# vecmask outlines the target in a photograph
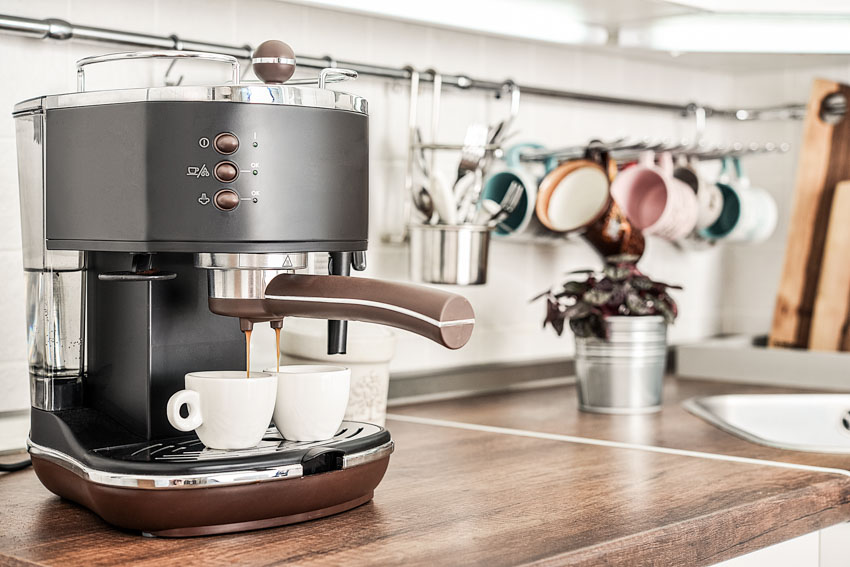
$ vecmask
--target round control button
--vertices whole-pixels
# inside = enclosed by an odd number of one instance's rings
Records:
[[[224,183],[228,183],[236,179],[239,173],[237,166],[233,162],[227,161],[222,161],[217,164],[214,169],[214,176],[220,181]]]
[[[235,134],[229,133],[220,133],[215,137],[213,144],[215,148],[219,153],[227,155],[234,153],[239,148],[239,141]]]
[[[229,211],[235,209],[239,204],[239,197],[237,193],[230,189],[222,189],[215,194],[213,201],[217,208],[224,211]]]

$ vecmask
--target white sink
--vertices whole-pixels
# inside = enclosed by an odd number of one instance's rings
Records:
[[[784,449],[811,452],[850,454],[850,394],[772,394],[768,395],[726,395],[692,398],[682,403],[687,410],[726,431],[754,443]]]

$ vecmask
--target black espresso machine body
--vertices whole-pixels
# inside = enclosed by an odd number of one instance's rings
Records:
[[[50,491],[85,505],[115,525],[152,534],[179,536],[229,532],[296,522],[340,512],[369,501],[388,464],[394,444],[385,428],[363,423],[344,422],[334,439],[312,443],[287,442],[272,426],[259,446],[238,452],[206,449],[194,434],[179,433],[166,421],[166,401],[183,386],[184,373],[201,369],[244,370],[245,330],[260,320],[280,325],[283,315],[332,316],[326,307],[317,315],[313,308],[323,297],[302,298],[297,308],[264,297],[267,284],[305,283],[320,296],[326,279],[363,267],[368,227],[368,120],[365,99],[325,88],[325,80],[352,74],[326,69],[315,86],[256,84],[97,91],[45,96],[15,106],[25,268],[28,290],[28,332],[32,414],[30,451],[36,473]],[[360,291],[340,318],[371,320],[409,329],[457,349],[469,338],[474,316],[463,298],[399,284],[394,307],[369,296],[369,279],[357,278]],[[79,77],[85,64],[141,57],[194,57],[230,62],[238,79],[238,64],[234,58],[207,54],[152,52],[95,57],[78,63]],[[329,253],[331,276],[299,275],[308,268],[309,253]],[[344,352],[344,322],[331,320],[329,352]],[[347,301],[338,285],[326,289],[340,305]]]

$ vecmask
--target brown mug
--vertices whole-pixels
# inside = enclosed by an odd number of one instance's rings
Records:
[[[604,258],[615,255],[627,254],[639,258],[643,255],[645,248],[645,240],[641,231],[630,223],[627,217],[613,199],[609,197],[606,208],[583,232],[582,236],[593,249]],[[594,152],[590,149],[587,156],[598,162],[607,173],[611,182],[617,174],[617,163],[605,152]]]

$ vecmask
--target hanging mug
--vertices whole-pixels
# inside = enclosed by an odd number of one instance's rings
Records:
[[[590,246],[603,258],[615,255],[621,255],[626,254],[640,259],[645,249],[645,240],[640,230],[632,225],[615,201],[609,196],[606,208],[593,222],[586,226],[581,235]],[[599,163],[607,173],[609,181],[613,180],[617,174],[617,165],[607,152],[595,150],[591,145],[588,150],[587,157]]]
[[[713,183],[707,183],[689,158],[681,156],[678,164],[674,170],[673,175],[691,187],[697,197],[698,211],[696,227],[697,231],[701,230],[713,224],[720,216],[723,205],[723,197],[719,188]]]
[[[493,231],[493,235],[503,237],[521,234],[527,232],[534,216],[537,194],[537,181],[533,174],[520,160],[520,156],[523,151],[531,149],[543,149],[542,145],[534,143],[521,143],[507,149],[504,156],[505,166],[502,170],[490,174],[485,181],[481,196],[481,201],[490,200],[501,203],[504,199],[506,193],[513,182],[521,183],[523,193],[515,209]],[[547,160],[546,165],[547,169],[555,164]]]
[[[737,180],[735,185],[741,199],[741,213],[739,222],[728,236],[728,240],[755,243],[768,239],[775,229],[778,218],[777,205],[772,196],[764,189],[752,186],[749,178],[745,175],[739,158],[735,156],[732,160]]]
[[[673,176],[673,162],[671,154],[667,152],[659,154],[659,165],[655,165],[654,152],[642,152],[637,165],[624,170],[615,178],[611,186],[611,195],[629,219],[632,224],[646,234],[652,234],[671,241],[682,239],[692,232],[696,225],[698,214],[697,197],[690,186]]]
[[[536,207],[536,216],[544,226],[553,232],[562,233],[574,232],[585,228],[597,220],[609,206],[610,196],[609,188],[610,182],[607,172],[603,165],[595,160],[586,158],[564,162],[549,172],[540,183]]]
[[[699,231],[700,236],[710,240],[717,240],[726,238],[735,230],[741,219],[741,199],[737,190],[733,185],[729,173],[728,158],[723,158],[720,172],[717,180],[714,184],[719,191],[722,198],[721,212],[713,223]]]

